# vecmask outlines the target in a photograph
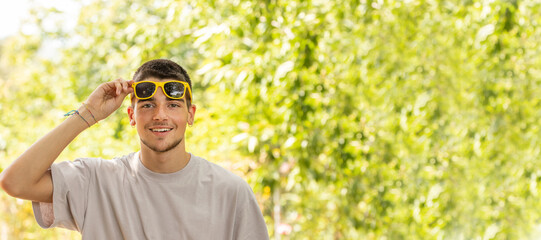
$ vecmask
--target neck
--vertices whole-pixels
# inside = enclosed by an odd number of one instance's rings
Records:
[[[173,149],[166,152],[157,152],[150,149],[142,143],[141,146],[141,161],[144,166],[150,170],[157,173],[171,173],[179,171],[183,169],[187,164],[190,160],[191,155],[185,151],[184,144],[182,144]]]

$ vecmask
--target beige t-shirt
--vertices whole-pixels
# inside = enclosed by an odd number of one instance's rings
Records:
[[[150,171],[139,161],[139,153],[133,153],[111,160],[87,158],[53,164],[51,168],[54,188],[53,195],[53,204],[33,202],[34,215],[42,228],[59,227],[80,231],[83,239],[238,239],[269,239],[267,229],[260,209],[249,185],[239,177],[219,166],[204,159],[193,155],[185,168],[175,173],[161,174]]]

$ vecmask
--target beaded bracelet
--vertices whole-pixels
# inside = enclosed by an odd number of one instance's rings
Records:
[[[81,120],[82,118],[83,120],[88,126],[89,128],[90,126],[90,125],[86,119],[82,116],[81,115],[79,112],[80,111],[74,110],[72,110],[67,113],[63,115],[65,116],[69,116],[77,114],[80,118],[81,116]]]

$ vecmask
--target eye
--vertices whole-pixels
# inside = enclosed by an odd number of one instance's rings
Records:
[[[145,103],[140,106],[142,108],[151,108],[153,105],[149,103]]]
[[[172,103],[168,105],[171,106],[169,107],[176,108],[181,107],[181,105],[177,103]]]

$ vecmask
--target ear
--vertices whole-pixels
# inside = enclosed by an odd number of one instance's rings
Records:
[[[133,106],[129,106],[127,109],[127,112],[130,120],[130,124],[132,127],[136,125],[135,119],[134,116],[134,110]]]
[[[187,121],[188,125],[193,125],[194,121],[195,114],[196,110],[196,106],[195,104],[191,104],[191,105],[188,109],[188,117]]]

